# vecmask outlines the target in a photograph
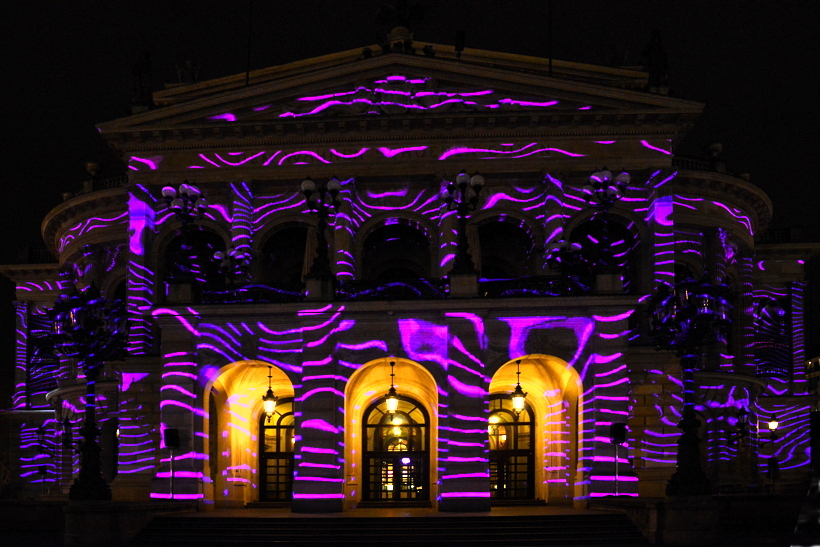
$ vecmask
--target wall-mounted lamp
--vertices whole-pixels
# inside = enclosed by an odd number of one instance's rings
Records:
[[[390,363],[391,369],[391,384],[387,394],[385,396],[385,401],[387,409],[389,414],[393,414],[397,411],[399,402],[399,397],[396,391],[394,384],[394,370],[395,362],[391,361]]]
[[[520,366],[521,360],[516,360],[517,368],[517,383],[511,397],[512,397],[513,409],[517,417],[524,409],[525,407],[525,399],[527,394],[523,390],[520,383]]]
[[[270,422],[273,415],[275,411],[278,398],[273,392],[271,383],[272,377],[272,368],[269,364],[269,376],[268,374],[269,381],[269,385],[266,394],[262,397],[263,403],[263,407],[265,412],[267,416],[266,421]]]

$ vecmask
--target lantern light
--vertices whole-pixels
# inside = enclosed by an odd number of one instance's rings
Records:
[[[399,402],[399,397],[396,391],[394,384],[394,370],[395,362],[391,361],[390,363],[391,369],[391,383],[390,388],[388,392],[385,397],[385,401],[387,409],[390,414],[393,414],[397,411]]]
[[[779,427],[779,423],[776,417],[777,416],[772,416],[769,422],[768,423],[768,428],[770,432],[774,433],[777,429]]]
[[[517,416],[525,409],[525,399],[527,394],[523,390],[520,383],[520,364],[521,360],[516,360],[517,368],[517,383],[515,389],[512,394],[512,399],[513,409]]]
[[[274,393],[271,386],[272,372],[272,366],[268,365],[269,371],[269,385],[266,393],[262,398],[264,411],[267,416],[266,422],[270,422],[273,415],[275,411],[278,398]]]

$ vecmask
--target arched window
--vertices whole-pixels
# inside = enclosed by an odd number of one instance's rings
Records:
[[[528,232],[521,225],[517,225],[508,220],[494,219],[479,225],[478,232],[480,245],[481,267],[481,276],[488,279],[505,279],[529,276],[533,274],[532,261],[533,242]]]
[[[489,440],[490,480],[491,498],[499,500],[516,499],[533,499],[535,490],[534,477],[534,426],[533,413],[528,405],[518,414],[514,411],[511,398],[507,395],[492,395],[490,401],[490,410],[488,430]]]
[[[431,269],[431,260],[430,243],[427,237],[419,227],[396,219],[389,219],[390,223],[377,228],[365,238],[363,245],[362,267],[364,280],[388,282],[429,277]]]
[[[363,420],[364,451],[363,456],[363,501],[429,501],[429,478],[428,463],[429,459],[428,418],[426,410],[417,401],[403,396],[395,413],[388,413],[384,399],[379,400],[366,410]]]
[[[260,415],[259,429],[260,433],[259,438],[260,445],[259,449],[260,501],[283,501],[292,499],[294,439],[294,416],[292,399],[280,399],[277,403],[275,412],[269,420],[264,412]]]
[[[260,282],[270,285],[279,289],[301,291],[304,285],[303,278],[308,231],[308,226],[304,224],[290,224],[282,227],[274,232],[267,240],[262,249]]]
[[[214,252],[226,250],[224,240],[217,234],[212,231],[200,226],[189,228],[189,233],[179,235],[172,239],[166,248],[162,262],[163,270],[160,279],[173,280],[209,285],[220,285],[224,283],[224,276],[220,273],[218,261],[214,259]]]

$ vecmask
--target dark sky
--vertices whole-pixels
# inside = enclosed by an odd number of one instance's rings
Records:
[[[175,65],[189,58],[199,62],[202,80],[245,71],[246,66],[249,0],[6,0],[0,20],[4,97],[2,118],[4,199],[0,199],[0,262],[17,263],[23,247],[40,243],[39,226],[46,213],[61,202],[61,192],[79,190],[87,160],[101,161],[105,176],[120,174],[124,168],[97,135],[93,124],[129,114],[132,87],[131,68],[143,50],[150,52],[155,90],[175,78]],[[820,3],[811,0],[552,0],[553,53],[556,59],[607,65],[616,51],[631,65],[641,65],[640,54],[655,28],[659,29],[668,55],[671,88],[675,96],[706,102],[705,114],[676,151],[682,155],[701,156],[703,145],[716,141],[724,142],[724,159],[730,171],[751,173],[751,180],[767,192],[775,205],[773,228],[802,225],[811,239],[820,240],[817,193],[805,191],[815,184],[820,121],[817,84],[820,53]],[[369,0],[253,0],[251,68],[259,68],[376,43],[387,29],[377,26],[375,13],[382,2]],[[418,40],[452,44],[458,28],[466,30],[466,46],[546,57],[548,49],[548,1],[421,0],[426,19],[411,26]],[[0,297],[1,312],[8,316],[8,287]]]

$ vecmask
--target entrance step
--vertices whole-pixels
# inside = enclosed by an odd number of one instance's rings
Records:
[[[288,508],[292,505],[290,501],[279,501],[275,502],[251,502],[246,504],[244,508],[253,509],[267,509],[284,508]]]
[[[544,546],[597,547],[617,545],[621,547],[649,547],[648,543],[624,514],[583,514],[579,515],[448,517],[328,517],[304,518],[283,517],[273,518],[196,516],[187,518],[171,515],[156,517],[137,537],[130,547],[208,547],[288,545],[310,547],[334,547],[373,546],[410,547],[440,545],[471,546]]]
[[[532,500],[493,499],[491,502],[491,506],[496,507],[504,507],[545,506],[546,502],[543,500]]]
[[[427,508],[432,507],[431,502],[427,501],[364,501],[358,503],[358,507],[363,508]]]

